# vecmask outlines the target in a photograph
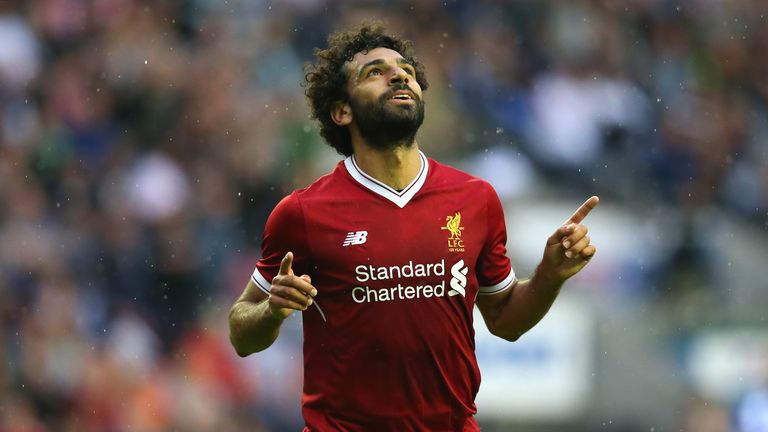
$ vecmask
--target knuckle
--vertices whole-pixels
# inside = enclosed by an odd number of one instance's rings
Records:
[[[293,290],[290,288],[285,288],[282,293],[283,295],[286,299],[290,299],[295,297]]]
[[[272,285],[272,290],[270,291],[281,295],[286,291],[286,285],[284,285],[283,281],[278,281],[278,283]]]

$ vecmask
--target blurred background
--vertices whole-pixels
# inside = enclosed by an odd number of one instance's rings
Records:
[[[477,321],[478,355],[483,376],[477,414],[484,431],[617,431],[768,432],[768,10],[765,0],[382,1],[262,0],[0,0],[0,431],[300,431],[301,317],[292,316],[275,346],[260,354],[240,360],[227,343],[227,313],[254,269],[265,219],[280,197],[328,172],[340,158],[320,140],[303,98],[302,66],[331,31],[352,27],[364,19],[384,18],[393,31],[413,40],[428,72],[427,119],[417,141],[428,155],[490,180],[505,203],[510,253],[518,275],[528,275],[540,257],[545,238],[592,193],[602,200],[587,222],[599,251],[590,266],[568,284],[552,311],[539,326],[513,345],[491,337]]]

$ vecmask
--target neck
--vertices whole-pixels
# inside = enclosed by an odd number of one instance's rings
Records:
[[[416,178],[421,168],[421,160],[418,145],[414,142],[412,146],[399,146],[385,150],[379,150],[366,145],[354,145],[354,158],[360,169],[370,176],[396,190],[402,190]]]

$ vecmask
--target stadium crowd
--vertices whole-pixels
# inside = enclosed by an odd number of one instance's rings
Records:
[[[417,140],[428,155],[498,179],[497,188],[508,206],[519,200],[596,195],[630,211],[651,212],[660,205],[673,210],[679,233],[663,260],[626,278],[639,292],[624,301],[645,301],[658,309],[690,298],[682,292],[717,292],[710,245],[701,240],[707,216],[714,208],[764,234],[768,226],[768,55],[768,4],[758,0],[712,0],[442,1],[432,0],[347,2],[339,0],[242,1],[168,0],[0,0],[0,353],[0,431],[182,431],[299,430],[298,395],[301,365],[299,324],[283,333],[296,350],[278,348],[245,360],[238,359],[228,343],[225,317],[258,260],[261,229],[272,207],[290,190],[307,185],[339,160],[320,139],[304,102],[302,66],[330,32],[375,17],[384,18],[394,31],[412,39],[428,73],[427,120]],[[755,426],[759,413],[708,400],[680,413],[675,431],[766,431]],[[564,430],[596,430],[589,416],[572,421]],[[600,428],[619,431],[648,430],[640,421]],[[698,303],[698,316],[707,315],[719,300]],[[491,423],[486,430],[506,430]]]

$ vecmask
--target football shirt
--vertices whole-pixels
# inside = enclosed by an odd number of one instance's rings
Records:
[[[312,306],[303,313],[304,387],[302,397],[302,409],[307,431],[435,431],[478,430],[474,400],[480,384],[480,374],[474,352],[473,307],[477,295],[496,294],[512,286],[515,276],[506,253],[506,232],[502,205],[489,183],[421,155],[421,170],[411,184],[399,192],[363,173],[352,156],[339,163],[335,169],[305,189],[295,191],[276,206],[266,223],[260,259],[251,279],[268,294],[272,278],[277,275],[282,258],[291,250],[294,254],[293,269],[296,275],[309,274],[318,293]]]

